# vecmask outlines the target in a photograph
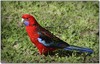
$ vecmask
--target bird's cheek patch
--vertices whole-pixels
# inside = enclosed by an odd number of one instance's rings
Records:
[[[29,24],[29,22],[28,21],[24,21],[25,26],[28,26]]]

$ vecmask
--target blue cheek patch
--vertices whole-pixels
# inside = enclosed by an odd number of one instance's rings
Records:
[[[25,26],[28,26],[29,24],[29,22],[28,21],[24,21]]]

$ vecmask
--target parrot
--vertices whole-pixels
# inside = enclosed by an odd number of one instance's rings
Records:
[[[46,29],[41,26],[40,25],[35,18],[35,17],[30,14],[23,14],[22,17],[21,23],[25,25],[25,27],[27,34],[29,37],[31,42],[35,45],[38,50],[40,55],[44,54],[44,55],[48,53],[48,52],[52,52],[56,50],[62,49],[66,51],[74,51],[72,50],[78,51],[84,53],[88,53],[88,55],[92,54],[93,52],[93,50],[89,48],[76,46],[75,45],[71,45],[65,42],[51,33],[50,31]]]

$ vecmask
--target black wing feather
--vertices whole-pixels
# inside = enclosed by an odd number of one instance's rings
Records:
[[[64,48],[70,45],[56,37],[55,38],[53,37],[48,36],[45,34],[43,33],[45,32],[38,32],[39,36],[40,35],[39,37],[40,41],[39,39],[40,43],[41,43],[45,46],[49,47],[60,48]],[[54,36],[54,35],[53,34],[53,36]]]

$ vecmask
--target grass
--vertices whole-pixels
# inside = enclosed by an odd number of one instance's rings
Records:
[[[77,55],[74,51],[71,56],[66,56],[68,53],[64,52],[60,55],[64,55],[64,56],[59,56],[59,51],[54,55],[53,56],[49,55],[45,57],[38,54],[38,50],[37,49],[31,42],[25,30],[25,26],[21,27],[20,27],[18,23],[22,20],[21,19],[22,14],[27,13],[32,14],[36,19],[40,25],[47,29],[55,35],[64,41],[72,45],[78,45],[76,46],[86,47],[90,48],[94,50],[94,53],[86,58],[85,64],[86,63],[98,63],[99,61],[99,2],[91,1],[92,2],[87,1],[81,2],[83,1],[75,1],[71,2],[69,1],[63,2],[65,1],[59,2],[55,1],[55,2],[50,1],[46,2],[47,1],[42,2],[28,1],[23,2],[19,1],[2,1],[1,4],[1,42],[1,61],[9,63],[9,62],[14,63],[27,63],[25,62],[32,63],[80,63],[84,62],[84,54]]]

